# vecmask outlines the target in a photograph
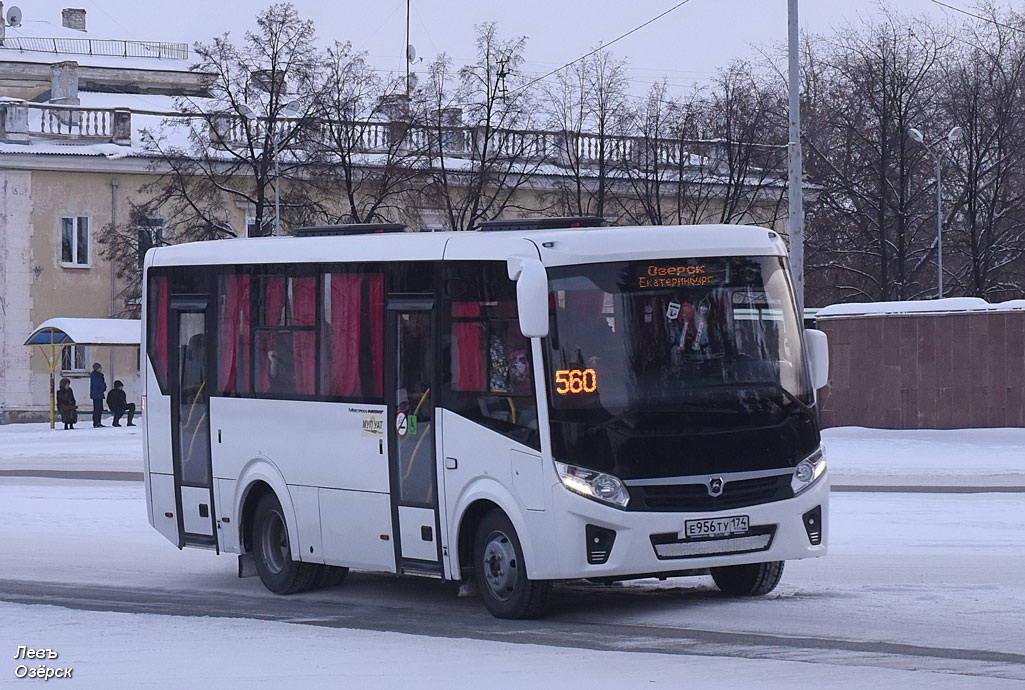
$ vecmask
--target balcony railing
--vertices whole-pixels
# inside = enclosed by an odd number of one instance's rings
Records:
[[[187,43],[169,43],[149,41],[138,41],[103,39],[74,38],[8,37],[2,42],[2,48],[11,50],[65,54],[135,58],[145,58],[189,60],[189,48]]]
[[[720,141],[689,141],[687,146],[680,139],[668,138],[653,139],[631,136],[600,136],[595,134],[538,130],[486,129],[482,127],[422,125],[386,121],[329,122],[313,119],[303,121],[282,119],[275,122],[279,141],[286,142],[286,148],[308,147],[328,151],[344,148],[356,153],[378,154],[395,153],[414,153],[431,159],[439,156],[464,157],[483,154],[486,148],[489,157],[503,157],[562,165],[590,165],[600,161],[613,162],[627,161],[640,167],[681,165],[681,154],[684,167],[692,166],[701,156],[714,157]],[[227,115],[210,118],[211,140],[225,149],[259,144],[264,140],[266,121],[261,119],[247,120]]]
[[[75,105],[33,103],[14,99],[0,99],[0,140],[13,143],[26,143],[31,139],[58,140],[64,143],[93,143],[108,142],[120,145],[131,145],[131,112],[126,109],[87,108]]]

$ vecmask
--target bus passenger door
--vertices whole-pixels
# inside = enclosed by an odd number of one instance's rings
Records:
[[[435,453],[435,416],[432,392],[434,377],[434,342],[433,303],[429,300],[402,300],[401,303],[389,303],[387,324],[390,354],[395,364],[387,369],[393,373],[387,388],[391,397],[388,401],[393,514],[397,572],[441,576],[438,500]]]
[[[208,359],[206,316],[206,300],[191,302],[172,302],[170,335],[174,353],[171,378],[172,447],[180,546],[186,545],[216,547],[213,500],[208,392]]]

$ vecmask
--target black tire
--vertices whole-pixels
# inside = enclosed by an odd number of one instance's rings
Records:
[[[269,493],[261,497],[254,512],[253,533],[253,552],[257,571],[262,582],[269,590],[278,594],[290,594],[307,590],[313,586],[321,569],[318,565],[292,561],[286,521],[280,503],[274,494]]]
[[[317,576],[313,588],[316,589],[327,588],[340,585],[347,577],[349,569],[346,567],[323,565],[319,567]]]
[[[513,525],[506,515],[500,511],[496,510],[485,515],[477,529],[474,542],[474,577],[480,594],[486,607],[495,617],[505,619],[529,619],[541,616],[547,607],[551,588],[550,581],[528,580],[522,549]]]
[[[784,561],[769,562],[731,566],[710,569],[713,579],[720,590],[729,595],[736,596],[761,596],[770,592],[779,584],[784,568]]]

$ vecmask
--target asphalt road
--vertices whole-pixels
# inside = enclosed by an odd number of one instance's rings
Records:
[[[623,612],[641,613],[654,607],[665,609],[666,597],[632,589],[573,583],[558,586],[552,611],[544,619],[532,621],[505,621],[492,618],[476,598],[456,598],[454,583],[358,573],[337,588],[284,597],[263,593],[197,592],[0,580],[0,601],[52,605],[81,610],[255,619],[316,626],[404,633],[445,638],[464,638],[571,648],[798,661],[811,663],[943,672],[963,677],[986,677],[1025,681],[1025,654],[913,645],[884,641],[860,641],[829,637],[758,634],[661,625],[612,623]],[[698,590],[682,596],[697,599],[722,597],[716,592]],[[373,590],[374,597],[360,597],[361,591]],[[357,593],[349,598],[347,588]]]

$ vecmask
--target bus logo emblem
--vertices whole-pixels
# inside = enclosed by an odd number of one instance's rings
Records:
[[[719,497],[723,492],[725,481],[720,477],[713,477],[708,480],[707,485],[709,495],[713,497]]]

